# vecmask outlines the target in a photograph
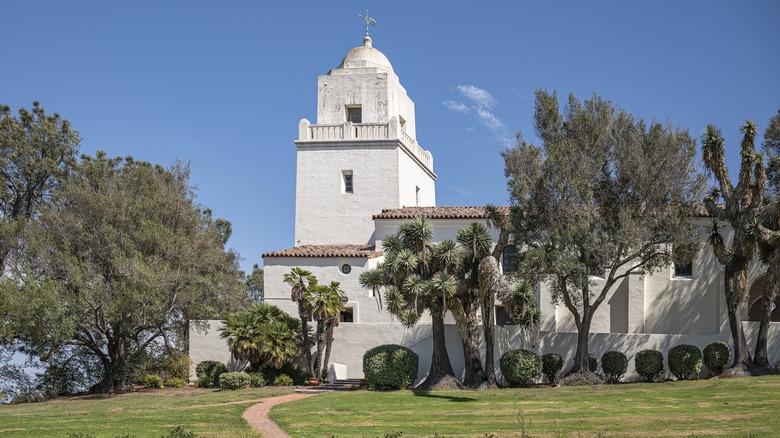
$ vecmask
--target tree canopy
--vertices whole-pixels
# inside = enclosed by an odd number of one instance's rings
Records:
[[[504,151],[505,170],[512,207],[512,233],[515,245],[522,250],[518,258],[518,278],[550,285],[554,301],[562,302],[572,314],[579,334],[574,370],[588,370],[588,336],[593,316],[610,291],[623,278],[633,273],[646,273],[681,260],[690,260],[698,249],[699,234],[693,221],[697,203],[701,198],[704,179],[697,169],[695,141],[685,130],[657,122],[649,124],[596,95],[582,102],[572,95],[561,109],[556,93],[537,89],[535,104],[535,128],[542,145],[527,143],[519,133],[516,145]]]
[[[103,365],[103,377],[97,390],[107,390],[127,385],[132,361],[154,343],[173,344],[172,337],[183,338],[188,320],[220,318],[236,308],[245,297],[235,254],[225,248],[227,222],[212,219],[209,212],[196,203],[187,165],[177,162],[168,169],[130,158],[109,158],[99,151],[96,157],[83,156],[81,162],[54,193],[50,205],[43,207],[39,220],[24,233],[24,251],[17,252],[0,285],[0,294],[7,305],[6,321],[12,326],[14,335],[30,352],[46,359],[63,347],[72,346],[88,351]]]

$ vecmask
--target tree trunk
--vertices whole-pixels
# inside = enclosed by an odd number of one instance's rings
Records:
[[[456,378],[452,369],[447,350],[445,340],[445,335],[444,314],[440,311],[431,311],[432,321],[433,352],[430,369],[428,375],[423,382],[418,385],[416,389],[431,389],[435,388],[454,389],[463,389],[462,385]]]
[[[732,336],[734,354],[734,358],[731,369],[742,365],[749,367],[753,365],[747,345],[743,327],[740,309],[743,299],[743,295],[739,292],[746,287],[739,284],[742,277],[747,278],[747,272],[735,271],[731,270],[727,265],[724,271],[725,283],[725,290],[728,318]]]
[[[303,348],[307,362],[310,377],[314,377],[314,372],[311,351],[311,346],[309,338],[307,317],[304,305],[303,300],[298,300],[298,305],[299,315],[302,324],[302,328]]]
[[[317,320],[317,328],[315,334],[316,349],[316,353],[314,357],[313,366],[314,371],[311,377],[320,378],[321,372],[320,365],[327,336],[325,328],[325,322],[321,320]]]
[[[464,376],[463,385],[468,388],[472,388],[480,383],[484,380],[484,373],[479,348],[479,342],[480,330],[477,318],[477,313],[480,307],[478,297],[470,296],[470,300],[464,308],[465,316],[465,337],[462,338],[465,371]]]
[[[571,373],[585,371],[589,371],[589,343],[588,345],[591,322],[592,322],[591,316],[587,313],[583,311],[582,323],[578,325],[578,339],[576,353],[574,359],[574,364]]]
[[[484,379],[489,386],[496,386],[497,384],[495,373],[494,352],[494,341],[495,337],[494,330],[494,321],[495,297],[493,293],[489,293],[484,296],[482,306],[482,311],[483,319],[482,323],[486,350],[484,374]]]
[[[326,344],[322,373],[327,373],[328,369],[329,361],[331,353],[332,343],[334,339],[334,335],[335,319],[331,318],[327,324],[326,335]]]
[[[768,335],[771,318],[772,306],[774,299],[777,294],[777,290],[780,286],[780,266],[776,263],[771,263],[765,278],[764,288],[762,300],[762,311],[759,329],[757,336],[753,361],[755,365],[769,371],[772,367],[769,361],[767,348],[768,344]]]

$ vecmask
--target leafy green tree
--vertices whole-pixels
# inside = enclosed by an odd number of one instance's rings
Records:
[[[189,167],[178,162],[168,169],[130,158],[107,158],[102,151],[95,158],[86,155],[53,196],[54,202],[43,208],[38,223],[25,234],[24,249],[8,266],[0,285],[0,295],[8,306],[6,319],[12,325],[14,336],[45,361],[59,350],[72,345],[87,351],[103,365],[102,381],[92,389],[99,391],[121,388],[129,383],[134,360],[154,343],[161,342],[172,348],[172,338],[184,336],[188,320],[218,318],[237,308],[244,298],[235,254],[225,249],[225,231],[195,202],[193,186],[189,183]]]
[[[284,275],[284,281],[291,286],[291,298],[293,302],[297,303],[302,328],[302,332],[304,351],[310,376],[315,376],[314,371],[314,365],[311,353],[309,335],[308,318],[309,314],[306,310],[306,303],[305,296],[309,288],[317,284],[317,278],[310,272],[301,268],[296,267],[291,269],[290,273]]]
[[[690,260],[698,250],[699,235],[693,221],[696,203],[701,197],[704,178],[695,171],[695,140],[685,131],[655,122],[648,126],[640,119],[596,96],[581,102],[571,95],[561,112],[556,94],[537,89],[535,104],[535,129],[542,142],[541,147],[525,142],[519,133],[516,146],[502,152],[512,207],[511,228],[515,243],[522,251],[518,259],[518,276],[531,282],[550,284],[554,302],[562,302],[573,316],[579,335],[573,371],[588,370],[588,338],[594,315],[611,290],[624,278],[634,273],[647,273],[672,264],[677,260]],[[592,275],[604,276],[597,283]]]
[[[78,131],[72,129],[70,123],[58,114],[47,115],[44,108],[34,101],[32,111],[20,108],[18,118],[13,116],[9,106],[0,105],[0,272],[4,268],[6,257],[18,241],[18,237],[26,221],[38,215],[42,206],[48,202],[53,190],[58,187],[67,175],[68,171],[75,163],[80,141]]]
[[[708,125],[701,139],[705,164],[715,177],[718,185],[705,199],[705,205],[713,219],[709,241],[719,262],[724,265],[725,294],[727,311],[734,349],[734,357],[731,369],[726,372],[725,376],[736,376],[762,372],[754,368],[755,364],[750,356],[742,324],[740,309],[749,292],[747,279],[750,266],[759,248],[759,241],[770,242],[779,239],[763,225],[777,220],[777,203],[764,205],[767,176],[763,155],[756,152],[754,142],[757,131],[755,123],[748,120],[740,129],[743,134],[741,145],[741,162],[737,187],[732,184],[725,162],[724,140],[719,129],[712,125]],[[722,235],[720,221],[728,222],[734,231],[729,247]],[[761,330],[756,350],[766,352],[767,327]],[[762,365],[768,367],[768,360],[765,356]],[[724,204],[715,203],[720,196]],[[769,282],[774,281],[774,276],[769,276]],[[770,305],[771,301],[763,304]]]
[[[264,271],[258,264],[254,264],[252,272],[247,276],[245,281],[247,296],[250,302],[257,303],[263,302],[264,298]]]
[[[303,347],[302,332],[300,321],[290,316],[275,306],[263,303],[257,303],[240,312],[232,314],[226,318],[224,326],[221,330],[220,336],[227,341],[233,357],[238,360],[247,361],[253,366],[264,364],[278,369],[299,355]]]

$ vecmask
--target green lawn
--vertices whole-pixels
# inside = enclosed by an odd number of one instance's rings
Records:
[[[392,432],[403,432],[403,436],[461,436],[484,437],[487,433],[502,437],[521,436],[524,422],[527,435],[584,437],[593,436],[687,436],[780,437],[780,376],[753,378],[580,387],[512,389],[489,391],[411,391],[331,393],[276,406],[271,411],[270,417],[294,437],[361,436],[376,437]]]
[[[202,436],[217,437],[261,437],[242,419],[242,413],[254,403],[247,401],[290,393],[293,390],[250,389],[231,391],[224,391],[207,389],[183,388],[181,389],[145,390],[139,392],[108,396],[94,396],[61,398],[40,403],[15,405],[0,405],[0,438],[11,437],[65,437],[72,433],[82,433],[100,437],[114,437],[125,434],[133,435],[137,438],[148,437],[158,438],[178,426]],[[239,401],[243,403],[215,406],[202,406]]]

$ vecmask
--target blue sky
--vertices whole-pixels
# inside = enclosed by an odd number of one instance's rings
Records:
[[[16,110],[38,99],[47,110],[65,116],[83,136],[81,152],[92,155],[98,150],[166,165],[177,158],[190,161],[199,201],[233,224],[232,246],[241,254],[245,271],[262,261],[260,254],[293,246],[295,175],[295,141],[300,118],[316,121],[316,77],[339,65],[346,52],[360,44],[366,27],[358,14],[368,9],[379,25],[371,30],[374,46],[387,56],[416,106],[417,140],[434,155],[438,205],[504,204],[508,203],[500,151],[511,144],[517,131],[535,142],[532,126],[534,88],[543,88],[587,99],[594,92],[646,119],[670,120],[697,136],[709,122],[723,128],[730,168],[735,169],[740,137],[738,127],[749,117],[763,129],[780,104],[780,2],[668,1],[394,2],[238,2],[152,1],[114,2],[3,2],[0,29],[3,39],[0,72],[0,102]]]

